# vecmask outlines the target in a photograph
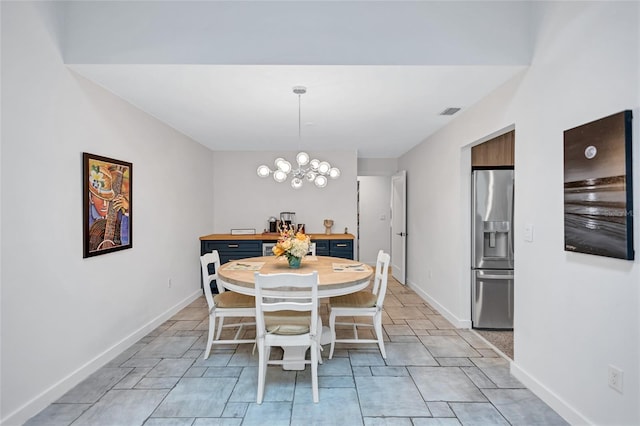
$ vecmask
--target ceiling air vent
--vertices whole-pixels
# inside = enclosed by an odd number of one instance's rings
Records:
[[[439,114],[442,115],[453,115],[459,111],[460,111],[461,108],[454,107],[451,107],[447,108]]]

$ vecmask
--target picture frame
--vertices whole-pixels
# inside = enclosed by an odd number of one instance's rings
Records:
[[[95,256],[122,250],[132,248],[132,208],[133,204],[132,191],[133,168],[132,163],[84,152],[82,156],[83,200],[83,258]]]
[[[632,111],[626,110],[565,131],[564,136],[564,217],[565,251],[578,252],[634,261],[633,221],[632,143]]]

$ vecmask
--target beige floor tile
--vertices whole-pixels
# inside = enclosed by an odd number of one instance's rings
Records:
[[[418,308],[414,307],[385,307],[385,311],[393,320],[404,319],[426,319],[426,317]]]

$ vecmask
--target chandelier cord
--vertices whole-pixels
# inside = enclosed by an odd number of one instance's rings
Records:
[[[298,110],[299,120],[299,126],[298,145],[298,151],[302,150],[301,149],[301,93],[298,93],[298,106],[299,112]]]

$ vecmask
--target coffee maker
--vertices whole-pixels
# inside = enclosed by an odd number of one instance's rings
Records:
[[[296,225],[295,216],[295,212],[281,212],[280,215],[280,222],[282,229],[286,230],[290,228],[292,225],[295,230]]]

